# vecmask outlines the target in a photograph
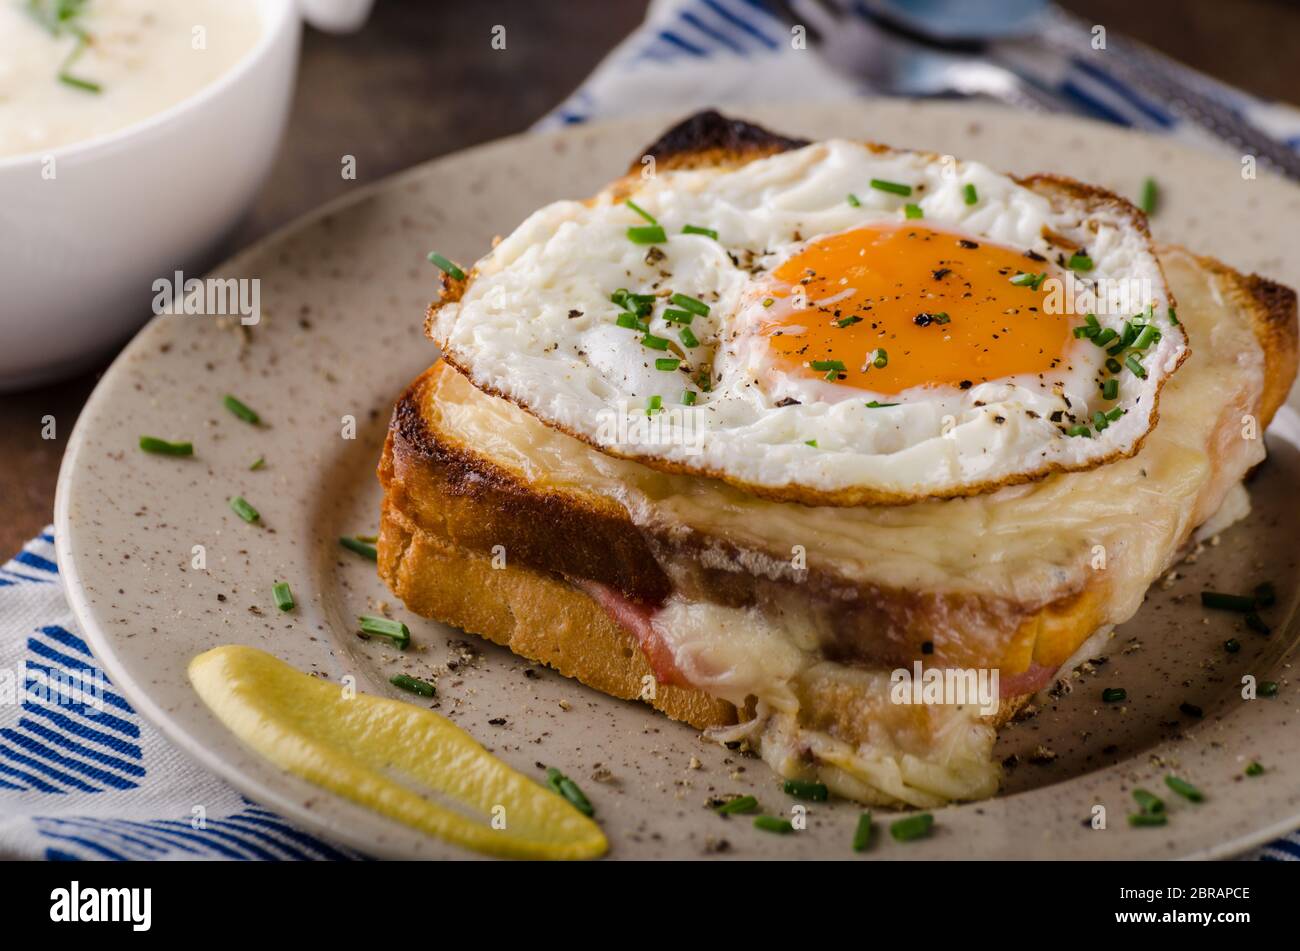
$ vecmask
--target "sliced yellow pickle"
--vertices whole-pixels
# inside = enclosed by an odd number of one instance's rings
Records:
[[[532,859],[575,859],[600,857],[608,848],[600,827],[558,795],[526,777],[492,755],[462,729],[432,711],[411,704],[361,693],[346,694],[341,685],[305,675],[264,651],[230,644],[194,657],[189,666],[189,677],[204,702],[242,741],[282,769],[414,829],[465,848],[500,857]],[[413,787],[429,789],[424,796]]]

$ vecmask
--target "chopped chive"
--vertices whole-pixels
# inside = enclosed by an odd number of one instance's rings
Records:
[[[711,238],[716,241],[719,236],[716,230],[705,228],[689,224],[685,224],[681,233],[700,235]]]
[[[225,395],[223,402],[226,408],[237,417],[246,422],[255,425],[260,424],[260,418],[257,413],[232,395]]]
[[[1119,373],[1122,369],[1122,365],[1117,360],[1110,356],[1105,363],[1106,368],[1112,373],[1115,374]]]
[[[656,370],[665,371],[672,371],[677,369],[681,361],[675,358],[660,358],[655,360],[655,366]]]
[[[1093,415],[1092,420],[1094,429],[1099,432],[1104,430],[1108,427],[1109,422],[1104,412],[1098,410]]]
[[[694,348],[699,345],[699,341],[689,327],[682,327],[679,332],[679,337],[683,345],[688,348]]]
[[[1252,761],[1244,770],[1245,775],[1252,777],[1261,775],[1265,772],[1265,768],[1260,764],[1258,762]]]
[[[836,325],[841,328],[848,327],[863,320],[860,316],[852,315],[854,316],[845,317],[835,321]]]
[[[1223,646],[1226,652],[1232,654],[1238,653],[1241,647],[1240,642],[1234,638],[1225,639]]]
[[[882,403],[875,400],[871,400],[864,405],[868,408],[883,408],[892,407],[900,405],[899,403]]]
[[[694,318],[695,314],[689,311],[682,309],[665,309],[662,315],[665,321],[687,325],[691,324]]]
[[[341,546],[361,556],[373,561],[377,561],[377,550],[373,545],[365,543],[355,538],[344,536],[339,538],[339,542]]]
[[[625,200],[626,206],[644,219],[652,226],[658,225],[657,219],[651,215],[639,205],[630,199]]]
[[[783,789],[786,794],[797,798],[820,802],[827,801],[829,794],[828,786],[820,783],[788,779],[783,783]]]
[[[963,193],[965,204],[970,205],[975,205],[978,201],[978,196],[976,186],[972,183],[967,183],[963,189]]]
[[[1277,600],[1276,590],[1274,584],[1266,581],[1259,584],[1253,590],[1253,594],[1258,605],[1265,607],[1273,606]]]
[[[662,396],[658,395],[652,395],[647,399],[646,415],[651,415],[652,412],[659,410],[662,406]]]
[[[825,371],[830,370],[837,371],[841,371],[845,370],[845,365],[842,361],[836,360],[815,360],[810,362],[810,366],[813,370],[820,371]]]
[[[624,311],[618,315],[615,322],[619,326],[627,329],[631,329],[643,331],[648,331],[648,324],[629,311]]]
[[[275,582],[272,591],[275,603],[278,609],[283,612],[291,611],[296,606],[289,584],[284,582]]]
[[[757,816],[753,821],[754,827],[761,830],[778,834],[787,834],[794,831],[793,826],[788,820],[766,815]]]
[[[436,693],[436,688],[432,683],[403,674],[397,674],[390,678],[390,683],[398,688],[423,697],[434,697]]]
[[[744,795],[733,798],[715,808],[715,812],[721,815],[730,815],[750,812],[758,807],[758,800],[753,795]]]
[[[813,448],[818,448],[817,439],[810,439],[805,441],[805,445],[807,445]]]
[[[912,203],[906,203],[903,208],[906,219],[913,220],[921,219],[925,216],[923,210],[918,204]]]
[[[871,811],[865,811],[860,816],[852,840],[852,849],[856,852],[862,852],[866,850],[870,842],[873,829],[872,816]]]
[[[1171,306],[1168,309],[1167,316],[1171,324],[1178,326],[1180,322],[1177,317],[1175,308]]]
[[[1091,313],[1085,314],[1085,322],[1090,326],[1100,328],[1100,324],[1095,314]]]
[[[849,193],[847,196],[847,201],[850,206],[855,208],[861,206],[861,202],[855,194]]]
[[[398,648],[404,650],[409,646],[410,638],[409,630],[403,622],[381,617],[363,615],[358,618],[361,631],[368,635],[379,636],[391,639]]]
[[[586,816],[590,817],[594,815],[594,808],[580,788],[570,779],[557,769],[549,766],[546,771],[547,785],[553,790]]]
[[[258,511],[240,496],[234,496],[229,501],[229,506],[238,516],[250,524],[260,521],[260,515]]]
[[[1115,407],[1105,414],[1109,422],[1114,422],[1127,413],[1127,411],[1120,407]]]
[[[655,244],[667,242],[667,237],[663,227],[658,225],[630,226],[626,232],[627,238],[635,244]]]
[[[1145,789],[1139,788],[1133,789],[1133,796],[1139,807],[1143,813],[1155,815],[1165,812],[1165,804],[1161,799]]]
[[[1124,702],[1127,698],[1127,693],[1125,688],[1112,687],[1103,689],[1101,696],[1102,701],[1107,703]]]
[[[872,361],[872,365],[878,369],[882,369],[888,365],[888,355],[886,349],[880,348],[875,351],[875,355]]]
[[[1258,695],[1262,697],[1273,697],[1277,695],[1279,691],[1279,687],[1278,683],[1270,681],[1265,681],[1259,683],[1258,691]]]
[[[775,303],[775,299],[771,297],[768,297],[763,300],[762,305],[765,308],[769,308]]]
[[[645,346],[651,349],[663,351],[667,351],[670,341],[666,338],[664,338],[648,333],[643,336],[641,343]]]
[[[1111,377],[1104,381],[1102,385],[1102,395],[1105,400],[1115,400],[1118,395],[1118,379]]]
[[[193,456],[193,447],[191,442],[171,442],[151,436],[140,436],[139,445],[142,450],[150,453],[177,456]]]
[[[1084,424],[1075,424],[1067,428],[1066,435],[1073,437],[1078,437],[1091,438],[1091,431],[1088,425]]]
[[[378,535],[365,535],[359,534],[354,537],[359,541],[370,544],[375,544],[378,540]]]
[[[1094,263],[1090,256],[1076,252],[1068,259],[1067,266],[1071,271],[1084,272],[1089,271],[1093,269]]]
[[[1167,816],[1162,814],[1136,813],[1128,815],[1128,821],[1131,826],[1140,827],[1148,827],[1163,826],[1167,824]]]
[[[1152,215],[1156,211],[1159,199],[1158,187],[1156,181],[1152,178],[1148,177],[1144,181],[1140,198],[1139,205],[1145,214]]]
[[[1102,328],[1093,338],[1093,343],[1099,347],[1103,348],[1118,336],[1117,332],[1111,328]]]
[[[430,252],[427,256],[427,260],[454,279],[459,280],[464,280],[466,276],[465,272],[461,268],[444,256],[436,252]]]
[[[1155,326],[1151,324],[1147,324],[1137,336],[1132,345],[1135,349],[1144,350],[1159,339],[1160,335]]]
[[[264,457],[259,456],[249,467],[249,471],[255,471],[263,469],[266,463]]]
[[[1017,286],[1029,287],[1034,290],[1038,290],[1047,276],[1046,272],[1033,273],[1027,272],[1020,272],[1009,280],[1011,284]]]
[[[1209,608],[1246,613],[1253,612],[1256,607],[1256,598],[1211,591],[1201,591],[1201,606]]]
[[[697,395],[696,391],[691,390],[687,390],[683,392],[681,401],[683,405],[692,406],[696,404]]]
[[[932,815],[928,813],[921,813],[892,822],[890,826],[891,836],[897,841],[903,842],[916,840],[928,836],[932,829],[934,820]]]
[[[1193,802],[1199,803],[1204,801],[1205,797],[1203,793],[1195,786],[1173,775],[1167,775],[1165,779],[1166,785],[1176,793]]]
[[[89,80],[82,79],[71,75],[65,72],[60,72],[57,77],[59,81],[71,87],[98,94],[103,90],[99,83]]]
[[[1271,634],[1271,629],[1255,611],[1246,614],[1244,619],[1248,628],[1257,633],[1267,636]]]
[[[1142,379],[1147,378],[1147,372],[1135,355],[1130,354],[1125,360],[1125,366],[1136,376]]]
[[[1073,336],[1077,339],[1081,339],[1087,337],[1091,337],[1095,338],[1098,333],[1098,329],[1081,325],[1073,328]]]
[[[670,298],[670,302],[685,310],[700,316],[708,316],[710,309],[709,305],[695,298],[679,293],[674,293]]]
[[[870,180],[870,186],[874,189],[901,196],[906,197],[911,195],[913,190],[911,186],[904,184],[874,178]]]

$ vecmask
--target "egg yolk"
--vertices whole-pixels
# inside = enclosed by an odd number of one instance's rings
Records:
[[[1047,261],[1036,255],[908,222],[872,226],[817,239],[771,272],[780,287],[771,292],[770,316],[758,325],[782,369],[886,394],[896,394],[911,387],[948,385],[962,388],[1011,375],[1044,373],[1061,364],[1073,337],[1069,315],[1044,313],[1045,278],[1052,275]]]

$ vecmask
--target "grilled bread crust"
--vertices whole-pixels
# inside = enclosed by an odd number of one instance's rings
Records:
[[[594,580],[648,606],[662,600],[673,587],[657,561],[656,540],[647,538],[616,502],[592,492],[542,490],[442,430],[430,389],[448,368],[439,362],[419,377],[396,404],[378,473],[384,492],[379,552],[379,574],[410,610],[480,635],[615,697],[644,699],[669,716],[700,728],[734,723],[739,712],[730,704],[688,687],[656,685],[653,697],[642,696],[653,677],[649,662],[632,635],[610,619],[600,605],[571,582]],[[1246,311],[1265,356],[1265,380],[1258,413],[1262,429],[1285,400],[1297,371],[1296,293],[1257,275],[1245,276],[1207,257],[1196,260],[1220,279],[1220,288]],[[1103,592],[1088,588],[1022,614],[1016,638],[1035,645],[1035,655],[1062,661],[1100,625]],[[872,588],[868,595],[912,610],[921,602],[919,593]],[[492,567],[493,547],[508,539],[509,561],[505,567]],[[1029,698],[1027,693],[1002,704],[998,720],[1004,721]],[[810,594],[818,591],[818,576],[812,571],[806,583]],[[844,586],[839,577],[820,579],[823,587]],[[688,548],[707,540],[687,537],[676,542]],[[951,605],[935,604],[951,620]]]
[[[691,116],[671,128],[632,162],[625,176],[610,186],[615,201],[628,197],[637,189],[643,170],[642,157],[653,157],[656,170],[735,168],[769,156],[808,145],[808,140],[783,136],[746,121],[729,118],[711,109]],[[1145,440],[1145,435],[1126,450],[1120,449],[1079,466],[1052,461],[1036,468],[924,495],[860,486],[825,491],[794,484],[775,486],[747,483],[724,470],[702,469],[669,459],[623,453],[598,444],[589,434],[547,420],[547,424],[612,456],[629,459],[666,472],[699,475],[719,479],[761,498],[819,506],[904,505],[931,499],[980,495],[1011,485],[1037,481],[1055,473],[1091,468],[1137,454]],[[1150,235],[1146,215],[1118,194],[1063,176],[1041,174],[1024,177],[1010,176],[1020,184],[1050,199],[1059,196],[1083,203],[1090,213],[1108,212],[1125,219],[1149,241]],[[441,272],[441,295],[426,311],[425,332],[432,338],[435,317],[443,305],[460,300],[477,276],[477,268],[459,278]],[[473,370],[454,353],[445,352],[442,359],[491,395],[512,401],[528,412],[530,408],[510,394],[475,380]],[[1158,423],[1160,389],[1156,389],[1151,414],[1151,429]],[[879,152],[901,151],[879,143],[865,142],[866,148]],[[939,153],[911,150],[936,162],[944,158]],[[1180,363],[1190,355],[1190,348],[1184,348]]]

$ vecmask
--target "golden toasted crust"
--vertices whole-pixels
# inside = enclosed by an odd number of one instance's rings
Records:
[[[1104,456],[1073,464],[1055,461],[993,479],[919,493],[890,491],[868,486],[853,486],[827,492],[796,483],[775,486],[748,482],[727,471],[644,454],[623,452],[601,444],[589,434],[538,416],[544,423],[613,457],[635,461],[664,472],[704,476],[721,480],[760,498],[819,506],[905,505],[928,499],[960,498],[984,494],[1008,486],[1038,481],[1054,473],[1085,470],[1137,454],[1145,439],[1145,435],[1127,449],[1117,449]],[[730,119],[712,110],[695,114],[675,125],[644,150],[643,155],[654,157],[656,169],[735,168],[765,157],[809,144],[807,140],[783,136],[742,120]],[[1017,182],[1049,198],[1065,196],[1082,203],[1089,214],[1107,212],[1123,217],[1150,242],[1146,216],[1128,201],[1109,191],[1057,175],[1033,175],[1022,178],[1012,176]],[[459,300],[478,273],[472,269],[464,281],[442,275],[442,295],[427,310],[424,330],[431,338],[434,318],[444,304]],[[453,352],[444,351],[443,359],[487,394],[508,400],[531,413],[531,407],[514,396],[475,377],[474,371]],[[610,186],[615,200],[635,190],[643,170],[642,157],[636,158],[623,178]],[[864,142],[873,151],[913,152],[938,160],[939,154],[917,150],[896,149],[879,143]],[[1151,428],[1158,422],[1159,395],[1167,376],[1160,380],[1152,399]],[[1190,349],[1184,348],[1179,364],[1190,355]]]
[[[1296,377],[1300,355],[1300,330],[1297,326],[1297,291],[1256,274],[1244,275],[1213,258],[1188,253],[1204,268],[1219,277],[1221,288],[1249,314],[1253,331],[1263,351],[1265,362],[1265,380],[1258,413],[1260,428],[1267,427],[1280,407],[1285,403]]]
[[[380,576],[409,609],[422,616],[432,617],[505,646],[516,654],[547,665],[602,692],[621,699],[643,699],[668,716],[700,728],[736,723],[735,707],[693,688],[655,683],[651,667],[635,639],[611,619],[596,601],[555,575],[515,565],[494,568],[491,555],[457,545],[448,535],[418,527],[401,509],[402,494],[391,467],[391,436],[379,474],[386,486],[378,548]],[[641,696],[651,682],[654,686],[652,699]]]

